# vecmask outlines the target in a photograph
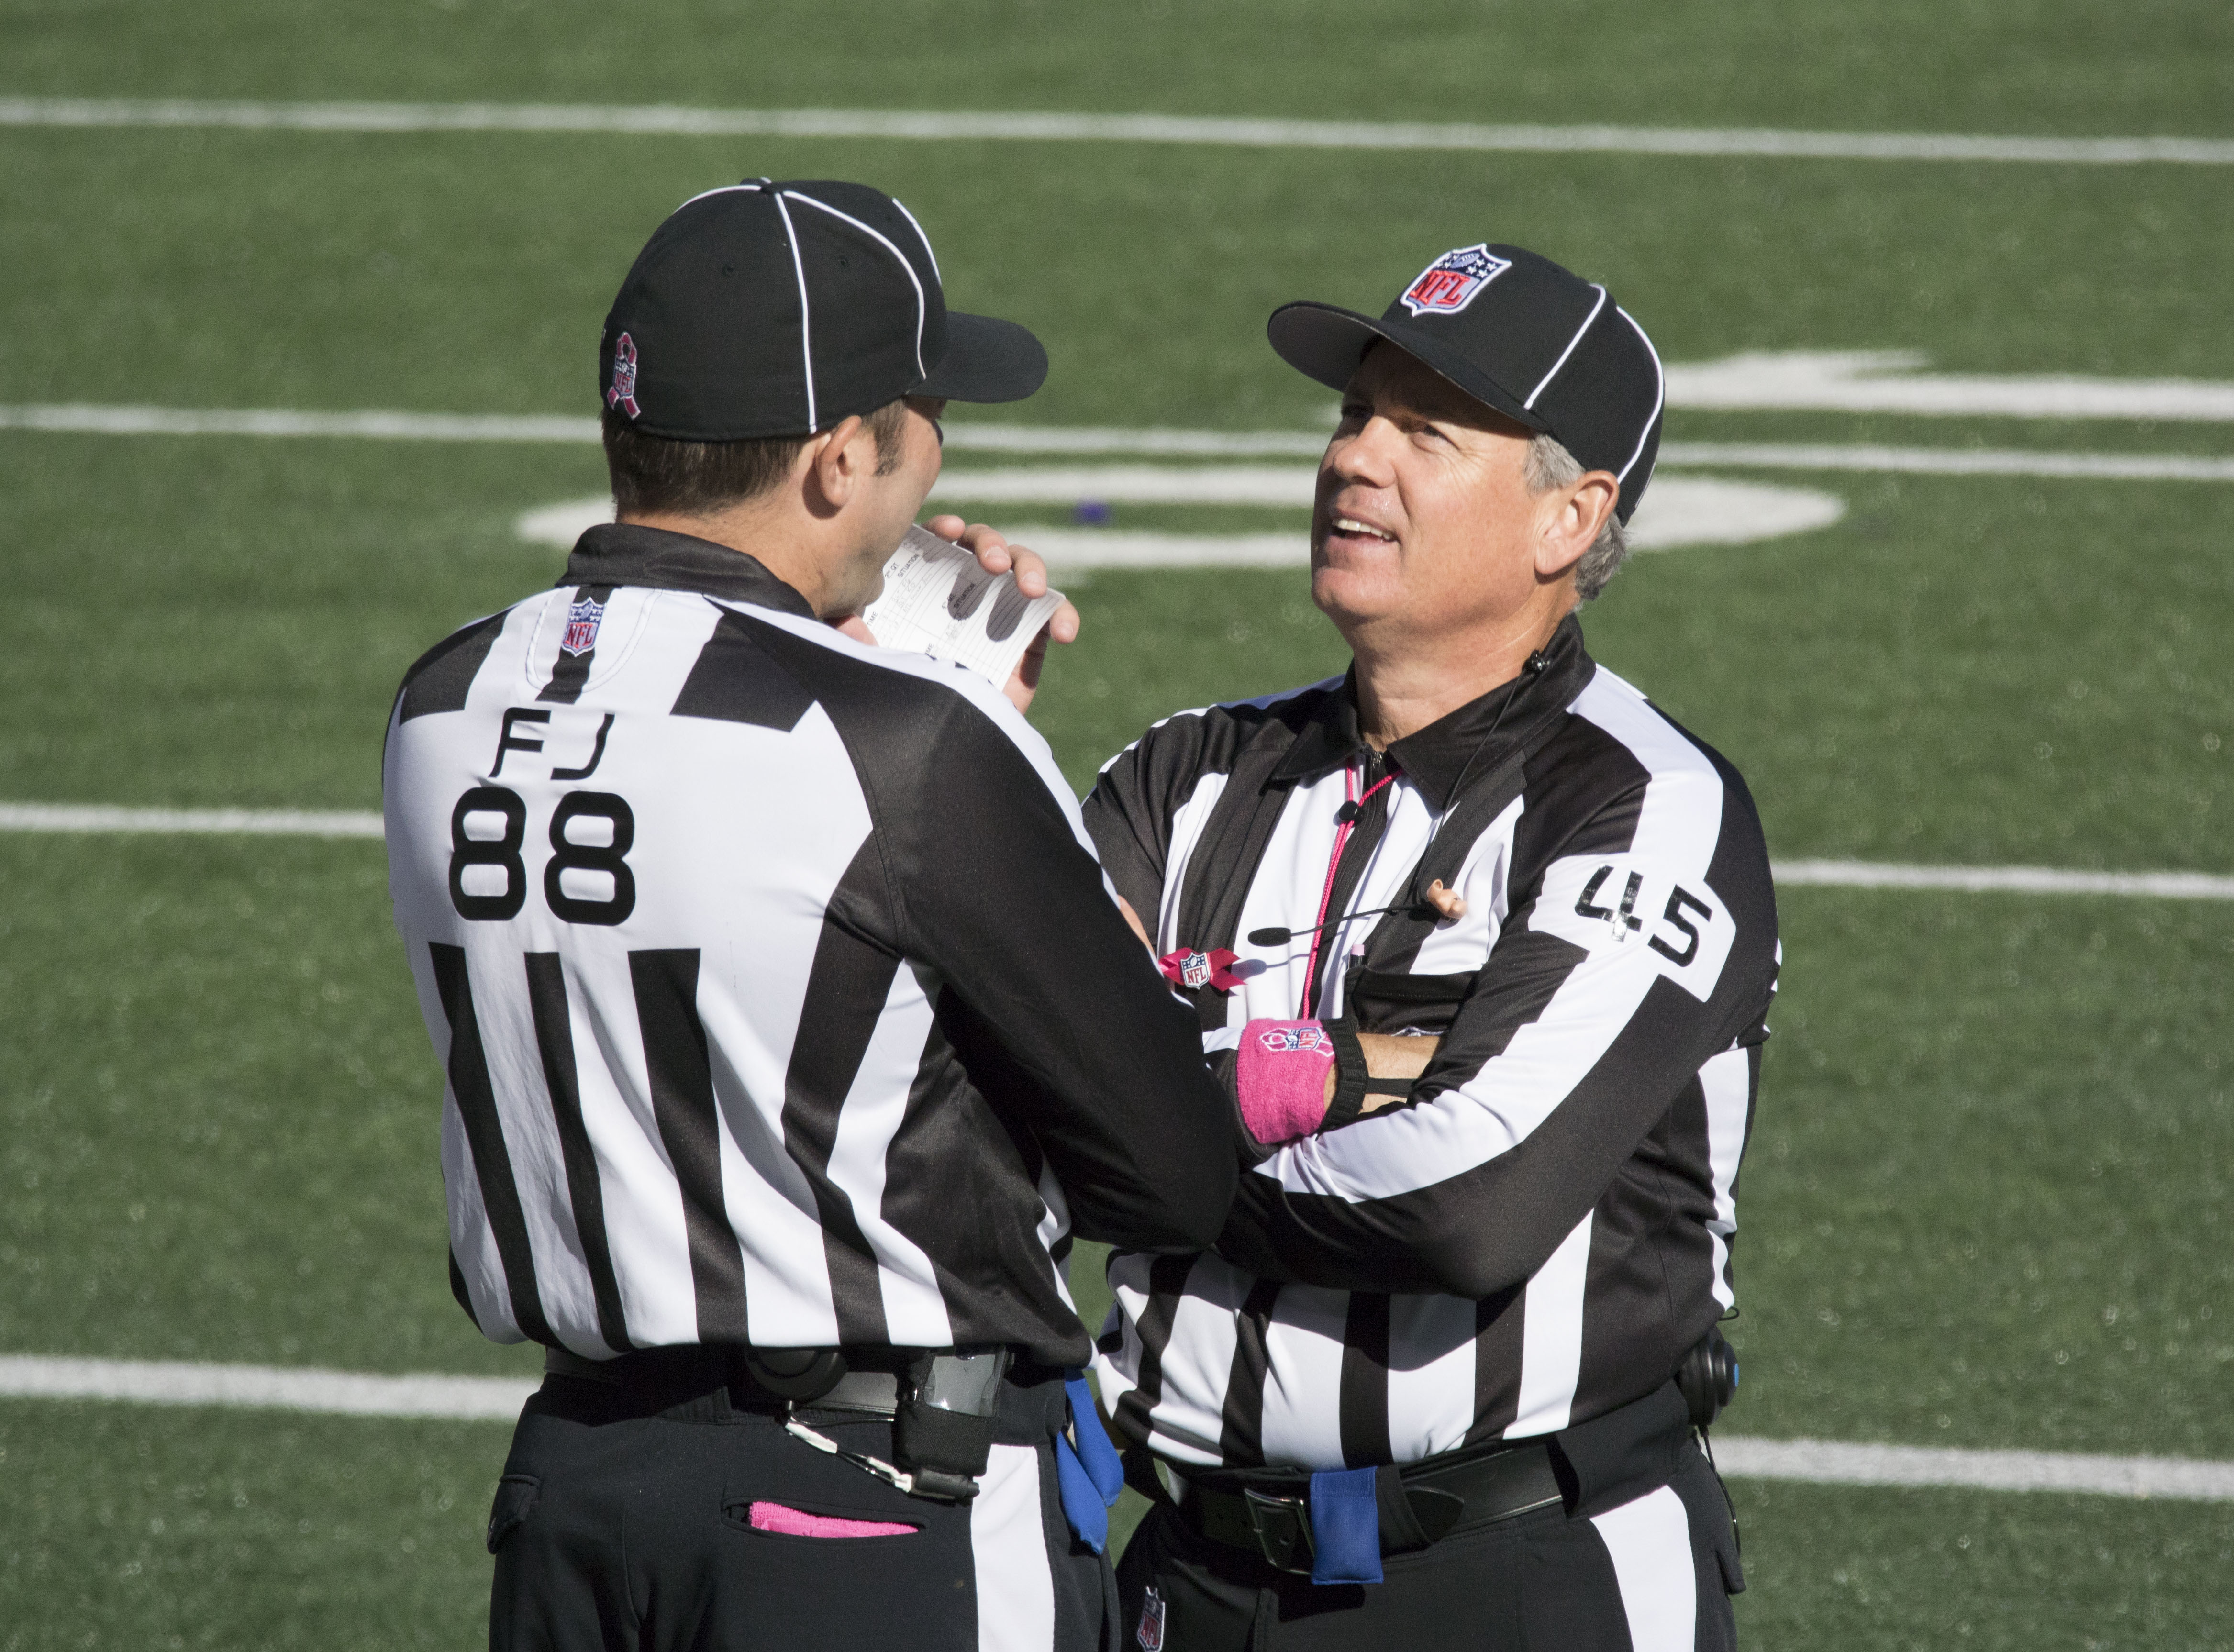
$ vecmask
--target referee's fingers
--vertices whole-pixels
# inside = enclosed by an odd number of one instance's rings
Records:
[[[944,513],[929,518],[925,525],[930,531],[970,551],[985,571],[995,575],[1014,571],[1019,591],[1027,597],[1038,597],[1050,590],[1044,558],[1027,546],[1012,543],[990,525],[968,523],[959,515]],[[1076,607],[1066,599],[1050,619],[1046,630],[1054,643],[1066,644],[1075,641],[1082,622]]]

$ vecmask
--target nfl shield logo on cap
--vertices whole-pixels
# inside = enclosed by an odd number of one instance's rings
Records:
[[[1512,266],[1510,261],[1492,254],[1485,243],[1448,251],[1427,266],[1403,293],[1401,301],[1413,315],[1452,314],[1463,310],[1488,283]]]

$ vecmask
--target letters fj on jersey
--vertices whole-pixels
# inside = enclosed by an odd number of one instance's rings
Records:
[[[1510,262],[1489,252],[1485,243],[1448,251],[1428,265],[1402,295],[1401,301],[1413,315],[1453,314],[1464,310],[1486,284],[1512,266]]]
[[[1710,997],[1734,938],[1734,925],[1722,903],[1702,877],[1673,875],[1664,867],[1623,855],[1572,857],[1557,861],[1546,871],[1529,928],[1555,935],[1595,955],[1631,949],[1702,1003]]]

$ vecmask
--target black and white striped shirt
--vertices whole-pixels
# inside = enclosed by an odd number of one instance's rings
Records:
[[[805,600],[747,556],[685,536],[624,526],[591,530],[558,588],[459,631],[411,668],[393,708],[383,767],[392,898],[447,1085],[441,1140],[455,1290],[484,1333],[600,1357],[655,1345],[1021,1347],[1053,1366],[1089,1355],[1062,1274],[1072,1231],[1153,1250],[1195,1249],[1216,1232],[1234,1183],[1231,1107],[1204,1067],[1194,1027],[1120,921],[1047,745],[989,683],[923,656],[860,646],[817,622]]]
[[[1338,810],[1376,774],[1346,680],[1169,718],[1105,768],[1085,816],[1115,885],[1155,925],[1158,950],[1233,948],[1238,987],[1197,989],[1206,1049],[1231,1048],[1248,1020],[1352,1013],[1363,1031],[1440,1033],[1444,1041],[1410,1101],[1280,1148],[1247,1174],[1214,1254],[1114,1257],[1100,1379],[1121,1430],[1179,1465],[1330,1468],[1414,1459],[1490,1440],[1555,1432],[1654,1390],[1734,1300],[1728,1250],[1778,950],[1769,866],[1754,805],[1734,769],[1588,656],[1571,617],[1531,672],[1388,748],[1395,779],[1358,816],[1332,878]],[[1336,924],[1323,949],[1310,1011],[1310,940],[1253,946],[1249,932],[1410,902],[1438,878],[1469,904],[1454,923],[1401,911]]]

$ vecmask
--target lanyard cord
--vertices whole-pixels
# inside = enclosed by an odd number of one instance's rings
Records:
[[[1357,792],[1358,774],[1351,766],[1344,766],[1346,803],[1341,813],[1318,914],[1298,1017],[1307,1016],[1313,1000],[1319,971],[1321,952],[1329,939],[1327,926],[1328,913],[1342,858],[1364,803],[1397,778],[1394,768],[1361,796]]]
[[[1339,826],[1323,892],[1298,1018],[1309,1018],[1319,973],[1321,950],[1328,940],[1328,914],[1342,857],[1363,804],[1397,777],[1393,762],[1389,773],[1361,796],[1356,791],[1358,774],[1349,766],[1344,767],[1346,802],[1338,817]],[[1435,833],[1455,812],[1465,785],[1522,690],[1518,679],[1486,731],[1470,754],[1447,798]],[[1531,679],[1543,676],[1551,663],[1542,649],[1532,651],[1524,664],[1524,675]]]

